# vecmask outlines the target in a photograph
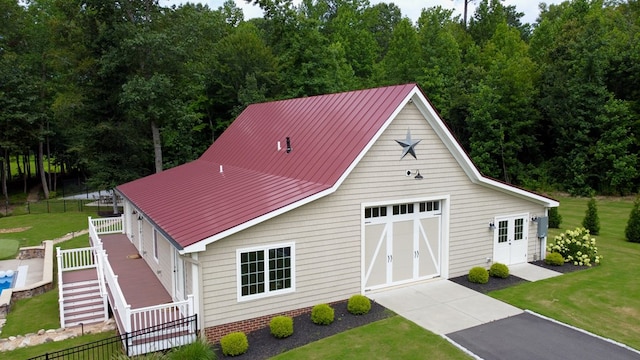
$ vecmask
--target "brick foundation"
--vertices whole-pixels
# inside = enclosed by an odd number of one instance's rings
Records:
[[[213,344],[218,343],[223,336],[233,332],[244,332],[245,334],[268,327],[270,322],[273,317],[281,315],[293,317],[309,313],[310,313],[313,307],[302,308],[268,315],[236,322],[205,328],[204,333],[208,341]],[[334,302],[329,304],[332,305],[343,302],[342,301]]]

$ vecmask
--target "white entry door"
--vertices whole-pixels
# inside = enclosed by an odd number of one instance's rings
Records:
[[[174,295],[177,301],[180,301],[185,299],[184,295],[185,291],[185,271],[184,260],[180,256],[177,250],[174,250]]]
[[[384,211],[374,212],[381,215],[365,219],[364,250],[364,280],[365,290],[369,290],[439,276],[441,259],[441,212],[438,204],[435,209],[431,206],[419,208],[415,205],[415,212],[408,210],[394,216],[393,206]],[[422,212],[421,208],[430,209]]]
[[[528,215],[520,215],[518,216],[496,218],[494,234],[494,253],[493,262],[502,263],[508,265],[517,264],[527,262],[528,226]]]

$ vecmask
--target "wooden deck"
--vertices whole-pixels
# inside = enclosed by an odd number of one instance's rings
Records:
[[[107,234],[101,236],[103,247],[108,255],[108,259],[112,267],[115,274],[118,275],[118,281],[128,304],[130,304],[132,309],[168,303],[172,303],[172,298],[163,286],[155,274],[148,266],[144,259],[140,258],[131,258],[130,255],[137,255],[138,251],[135,247],[124,234]]]
[[[172,298],[162,285],[160,281],[142,258],[131,258],[127,256],[138,254],[137,250],[124,234],[110,234],[106,235],[101,235],[103,246],[108,255],[108,259],[115,273],[127,303],[134,309],[150,306],[168,303],[172,303]],[[86,270],[67,271],[63,273],[63,281],[65,284],[97,279],[97,273],[95,269],[84,269]]]

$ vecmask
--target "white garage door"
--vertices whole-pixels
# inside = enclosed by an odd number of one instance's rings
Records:
[[[440,276],[441,252],[441,227],[442,213],[440,201],[421,202],[389,205],[366,208],[364,217],[365,229],[364,254],[365,260],[365,271],[364,278],[365,290],[369,290]]]

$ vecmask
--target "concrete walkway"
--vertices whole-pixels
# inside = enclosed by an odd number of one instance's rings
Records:
[[[523,313],[523,310],[490,297],[453,282],[442,279],[436,279],[414,285],[396,288],[375,293],[368,295],[374,300],[400,315],[437,334],[443,335]],[[529,281],[536,281],[561,275],[560,273],[526,263],[510,267],[511,274]]]

